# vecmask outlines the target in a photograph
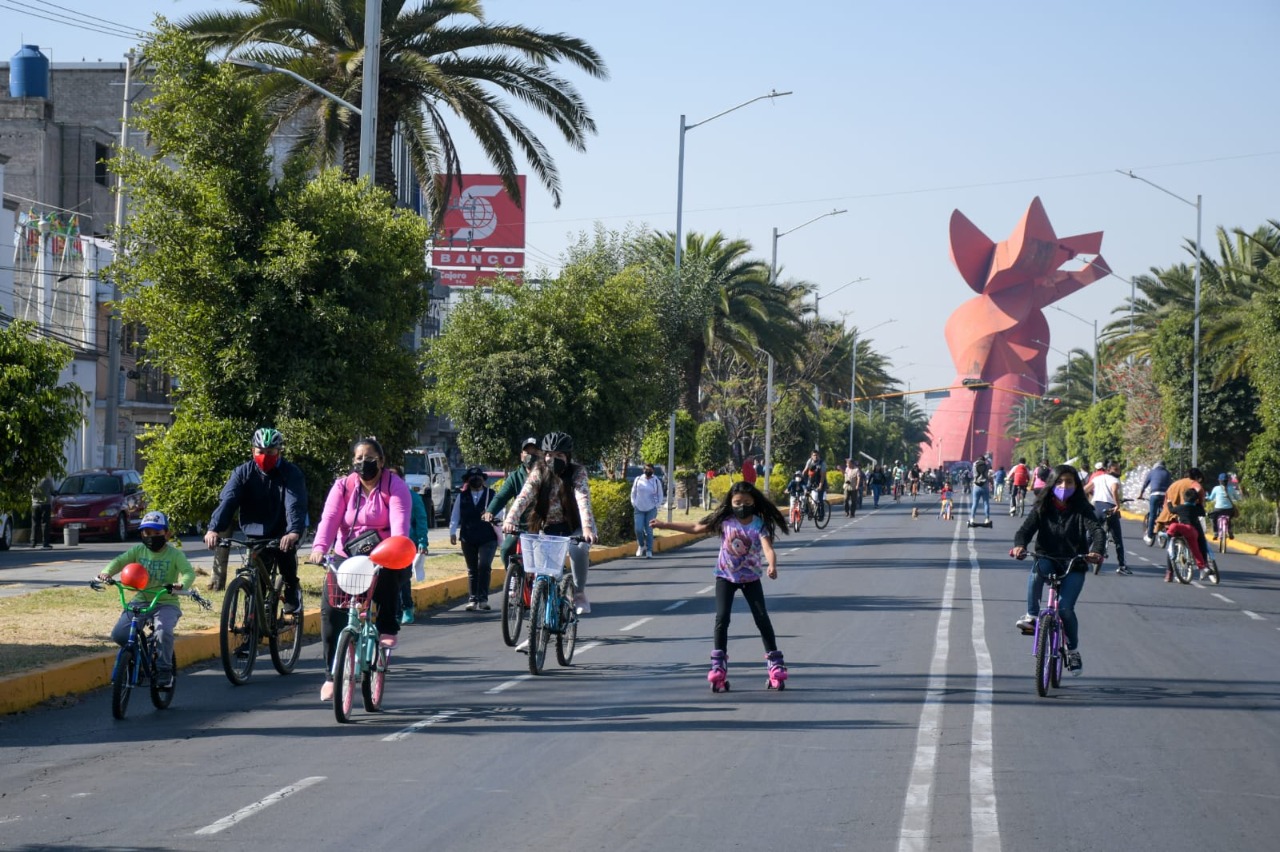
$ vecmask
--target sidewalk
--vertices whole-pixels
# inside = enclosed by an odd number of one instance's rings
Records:
[[[0,679],[0,715],[22,711],[53,698],[90,691],[109,684],[117,651],[111,650]],[[442,580],[417,583],[413,586],[415,608],[421,610],[450,603],[467,596],[468,578],[463,574]],[[184,666],[220,656],[218,628],[180,634],[175,639],[175,656]],[[591,565],[625,558],[635,558],[635,543],[611,547],[592,547]],[[706,537],[682,533],[655,538],[654,550],[659,553],[679,548]],[[304,619],[304,632],[309,635],[320,635],[320,612],[307,612]],[[193,566],[209,569],[212,563],[212,553],[202,555],[187,555]],[[494,570],[492,589],[501,589],[504,577],[502,570]],[[83,573],[83,562],[71,560],[64,564]]]

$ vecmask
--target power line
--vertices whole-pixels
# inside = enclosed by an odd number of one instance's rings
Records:
[[[30,10],[0,0],[0,4],[9,9],[16,12],[55,23],[113,37],[137,40],[141,33],[131,33],[124,31],[116,32],[101,28],[76,23],[57,17],[42,15]]]
[[[97,21],[107,24],[113,27],[128,30],[133,30],[137,32],[147,32],[148,28],[135,28],[129,25],[101,18],[73,9],[66,7],[44,0],[43,6],[50,7],[71,13],[71,14]]]

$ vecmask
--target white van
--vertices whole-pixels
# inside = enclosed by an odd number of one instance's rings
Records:
[[[405,451],[404,466],[406,482],[415,493],[421,493],[427,507],[429,520],[434,524],[438,519],[440,523],[447,523],[451,509],[451,471],[447,457],[441,449],[428,447],[417,447]]]

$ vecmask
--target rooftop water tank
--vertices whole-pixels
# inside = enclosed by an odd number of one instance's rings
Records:
[[[49,95],[49,61],[35,45],[24,45],[10,58],[10,76],[9,85],[11,97],[16,98],[38,97],[47,99]]]

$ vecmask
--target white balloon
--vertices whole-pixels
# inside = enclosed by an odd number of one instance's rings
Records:
[[[361,555],[348,558],[339,567],[337,573],[337,581],[340,588],[349,595],[361,595],[368,591],[372,583],[377,567],[367,555]]]

